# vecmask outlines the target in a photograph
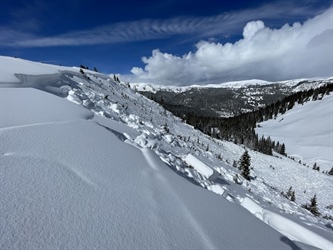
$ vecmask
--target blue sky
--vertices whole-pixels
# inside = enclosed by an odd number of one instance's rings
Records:
[[[260,78],[266,80],[279,80],[275,75],[271,77],[273,70],[282,72],[281,79],[293,77],[293,74],[283,74],[283,70],[278,66],[266,71],[259,65],[266,65],[267,61],[255,57],[245,58],[242,64],[235,64],[234,60],[240,61],[248,51],[257,56],[255,49],[259,50],[266,40],[274,40],[274,45],[281,49],[284,44],[277,44],[275,37],[283,31],[283,25],[289,24],[288,34],[297,30],[298,34],[304,33],[305,23],[314,18],[311,28],[318,32],[320,44],[325,43],[326,54],[330,48],[328,39],[332,36],[332,2],[324,0],[272,1],[173,0],[157,1],[146,0],[134,1],[127,0],[117,1],[63,0],[53,1],[35,0],[31,1],[13,0],[8,1],[0,0],[0,54],[19,57],[26,59],[70,66],[83,64],[91,68],[95,67],[105,73],[118,73],[131,81],[144,81],[168,84],[184,85],[205,82],[217,82],[247,78]],[[292,59],[285,62],[285,53],[291,54],[287,50],[271,59],[279,60],[290,69]],[[316,17],[324,14],[322,22],[325,23],[331,16],[330,22],[318,31]],[[329,67],[324,71],[313,72],[312,76],[330,75]],[[221,67],[211,70],[218,64],[236,65],[228,68]],[[245,26],[249,35],[245,45],[244,30]],[[258,73],[252,74],[255,62],[261,69],[254,70]],[[267,47],[268,55],[277,48]],[[306,31],[309,35],[314,32],[308,27]],[[237,69],[250,66],[248,71]],[[328,57],[325,63],[329,65],[332,63]],[[293,26],[295,21],[303,27]],[[309,42],[313,40],[314,36],[309,38]],[[295,76],[303,76],[301,72]],[[227,43],[232,45],[228,49]],[[253,47],[255,41],[257,46]],[[209,64],[216,61],[214,65]],[[174,69],[175,64],[178,70]],[[252,46],[249,50],[247,46]]]

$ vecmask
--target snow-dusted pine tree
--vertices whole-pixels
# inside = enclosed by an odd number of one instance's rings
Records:
[[[250,164],[251,158],[247,150],[243,153],[243,154],[240,159],[240,166],[241,174],[245,179],[250,180]]]
[[[316,216],[320,215],[320,214],[317,207],[317,199],[315,194],[312,199],[311,197],[310,203],[311,202],[308,210],[313,214]]]
[[[283,155],[286,155],[285,150],[285,144],[283,143],[280,148],[280,152],[279,153]]]

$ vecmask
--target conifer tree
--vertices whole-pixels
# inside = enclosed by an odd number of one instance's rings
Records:
[[[313,214],[316,216],[320,215],[320,214],[317,207],[317,199],[315,194],[311,199],[310,202],[311,202],[308,210]]]
[[[295,202],[296,198],[295,195],[295,191],[292,191],[292,193],[290,199],[291,201]]]
[[[283,155],[286,155],[285,150],[285,144],[283,143],[280,147],[280,152],[279,153]]]
[[[251,159],[249,154],[247,150],[243,153],[243,154],[240,159],[240,166],[241,174],[245,179],[250,180],[250,161]]]
[[[286,196],[287,194],[287,196],[289,199],[292,195],[293,190],[292,192],[292,185],[288,190]]]

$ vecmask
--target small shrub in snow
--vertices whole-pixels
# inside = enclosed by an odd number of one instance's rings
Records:
[[[328,175],[333,175],[333,166],[330,171],[329,170]]]
[[[309,204],[302,205],[302,207],[310,211],[313,215],[318,216],[320,215],[320,213],[317,206],[317,199],[315,194],[311,199]]]
[[[164,131],[167,133],[169,133],[170,129],[169,131],[169,127],[167,123],[165,123],[163,127]]]
[[[315,163],[314,162],[313,169],[314,170],[320,171],[320,167]]]
[[[324,208],[330,209],[333,209],[333,204],[331,205],[329,205]]]
[[[329,215],[325,215],[321,218],[325,218],[324,219],[333,221],[333,216]]]
[[[295,202],[296,198],[295,193],[296,192],[292,190],[292,185],[288,190],[286,194],[283,192],[281,192],[281,196],[282,195],[288,199],[294,202]]]

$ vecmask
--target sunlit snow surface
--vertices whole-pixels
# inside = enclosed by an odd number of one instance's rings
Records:
[[[322,100],[310,101],[303,104],[296,104],[295,107],[284,114],[280,114],[274,119],[261,123],[260,128],[256,128],[257,134],[266,136],[270,135],[273,140],[279,141],[285,143],[287,153],[296,159],[306,163],[312,167],[314,163],[321,167],[321,170],[330,170],[333,165],[333,94],[326,96],[324,96]]]
[[[116,83],[104,75],[85,70],[85,75],[79,74],[79,69],[53,66],[0,56],[0,161],[0,249],[97,249],[293,249],[332,248],[332,223],[314,217],[299,206],[317,193],[320,211],[328,215],[333,215],[332,210],[324,208],[333,203],[332,194],[333,187],[332,178],[302,166],[290,159],[267,156],[251,151],[253,180],[249,182],[240,179],[242,185],[234,184],[234,178],[238,170],[230,166],[233,160],[238,160],[245,149],[231,143],[213,140],[181,122],[157,104],[134,92],[123,84]],[[209,168],[220,174],[217,178],[209,179],[185,162],[204,167],[204,173],[210,173]],[[280,195],[280,191],[287,191],[290,185],[296,188],[296,204]],[[185,161],[189,154],[196,158]]]

